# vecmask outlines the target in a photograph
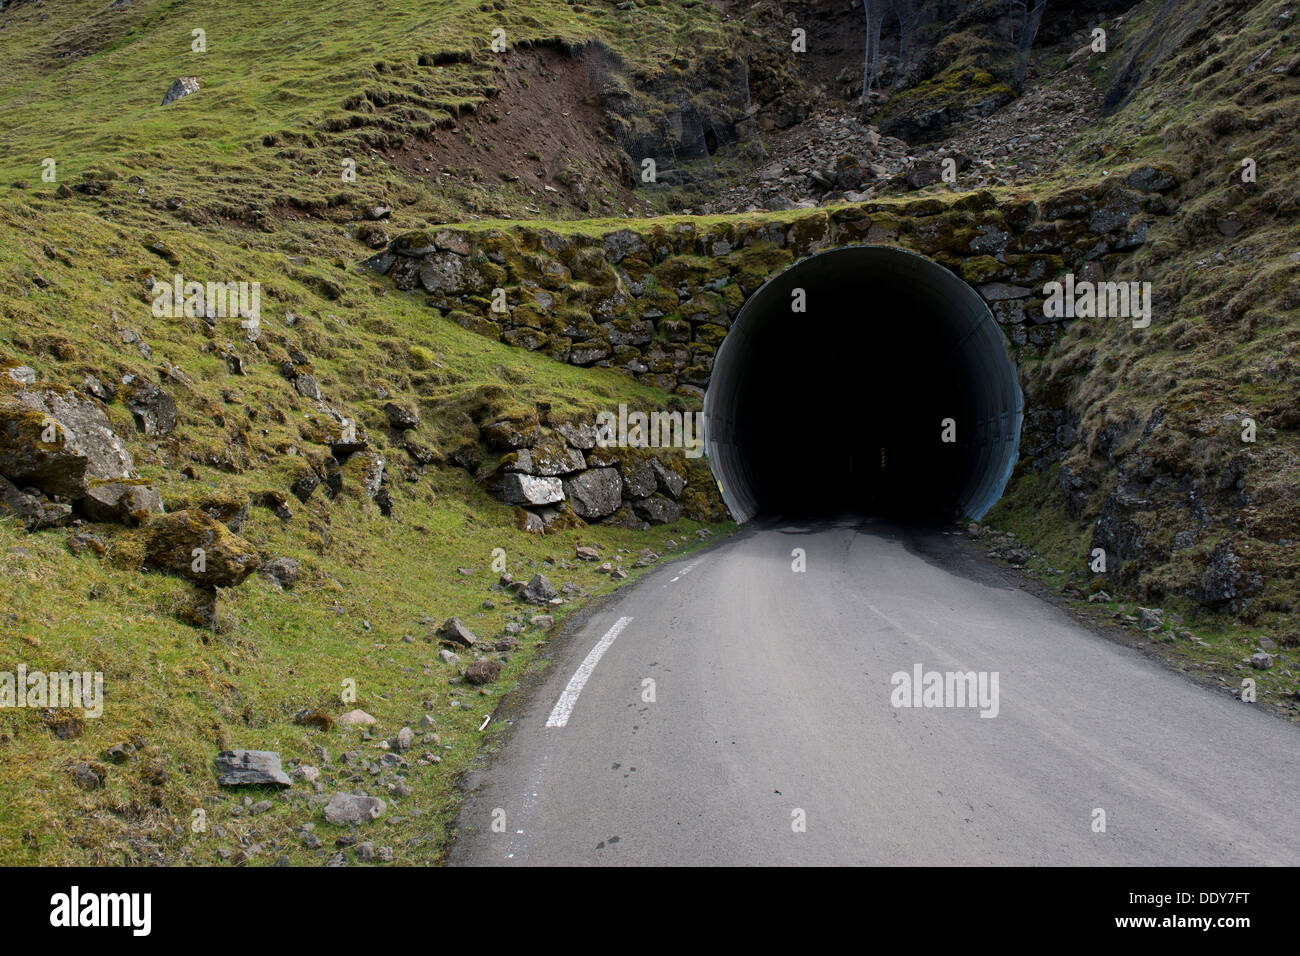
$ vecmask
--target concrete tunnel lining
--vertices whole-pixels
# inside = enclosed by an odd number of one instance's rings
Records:
[[[717,352],[704,403],[705,439],[710,465],[733,517],[741,523],[773,509],[773,489],[781,489],[781,454],[763,446],[791,441],[756,419],[767,411],[775,425],[783,414],[787,432],[824,416],[849,415],[854,393],[861,392],[868,404],[858,417],[866,433],[881,428],[879,470],[915,468],[909,475],[896,477],[893,491],[877,477],[858,477],[875,468],[875,438],[847,458],[851,482],[833,468],[829,476],[854,510],[886,513],[890,509],[889,495],[931,495],[936,513],[979,520],[1001,496],[1017,459],[1024,400],[1005,338],[980,294],[949,270],[918,254],[897,247],[853,246],[816,253],[772,277],[745,302]],[[957,421],[957,442],[937,448],[945,408]],[[884,499],[853,505],[855,494],[876,482]],[[914,376],[901,369],[913,347],[920,357]],[[806,312],[792,312],[792,294],[804,289]],[[805,497],[816,497],[825,483],[805,487]],[[825,343],[815,352],[806,344],[825,336]],[[822,425],[822,440],[839,433]],[[859,376],[860,382],[831,381]]]

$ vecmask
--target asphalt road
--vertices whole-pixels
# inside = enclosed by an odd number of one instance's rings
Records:
[[[547,677],[514,709],[515,724],[501,753],[472,777],[449,863],[482,865],[869,864],[1297,865],[1300,859],[1300,729],[1199,685],[1075,623],[1062,611],[1016,586],[1008,574],[942,531],[916,531],[849,520],[753,527],[701,553],[664,564],[602,608],[562,642]],[[891,676],[923,671],[998,673],[997,709],[893,706]],[[806,572],[792,571],[794,548],[806,552]]]

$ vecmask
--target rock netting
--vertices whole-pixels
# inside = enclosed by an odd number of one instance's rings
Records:
[[[618,368],[645,384],[700,399],[709,381],[716,352],[745,300],[770,277],[815,251],[853,244],[899,245],[934,259],[977,288],[1013,344],[1040,354],[1056,339],[1062,320],[1044,316],[1042,285],[1067,271],[1094,282],[1108,277],[1126,255],[1146,241],[1149,217],[1171,213],[1173,204],[1162,195],[1176,184],[1169,175],[1138,172],[1043,198],[1001,201],[991,192],[893,202],[871,202],[710,224],[687,221],[614,229],[600,236],[568,235],[524,225],[478,231],[446,228],[403,234],[365,264],[393,279],[400,289],[426,292],[429,305],[468,330],[575,365]]]

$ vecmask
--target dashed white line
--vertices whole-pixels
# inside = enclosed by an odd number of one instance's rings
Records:
[[[632,617],[621,617],[605,634],[592,649],[573,675],[558,699],[547,720],[546,727],[565,727],[580,694],[602,656],[628,624],[632,621]]]

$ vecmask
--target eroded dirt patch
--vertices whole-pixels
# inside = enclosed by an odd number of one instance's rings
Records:
[[[474,113],[462,115],[455,125],[437,131],[432,140],[414,140],[383,153],[392,164],[414,178],[441,185],[479,183],[488,188],[513,187],[544,215],[642,210],[645,205],[633,195],[631,170],[612,138],[596,95],[604,72],[595,58],[575,57],[555,49],[535,48],[508,53],[492,72],[499,91]]]

